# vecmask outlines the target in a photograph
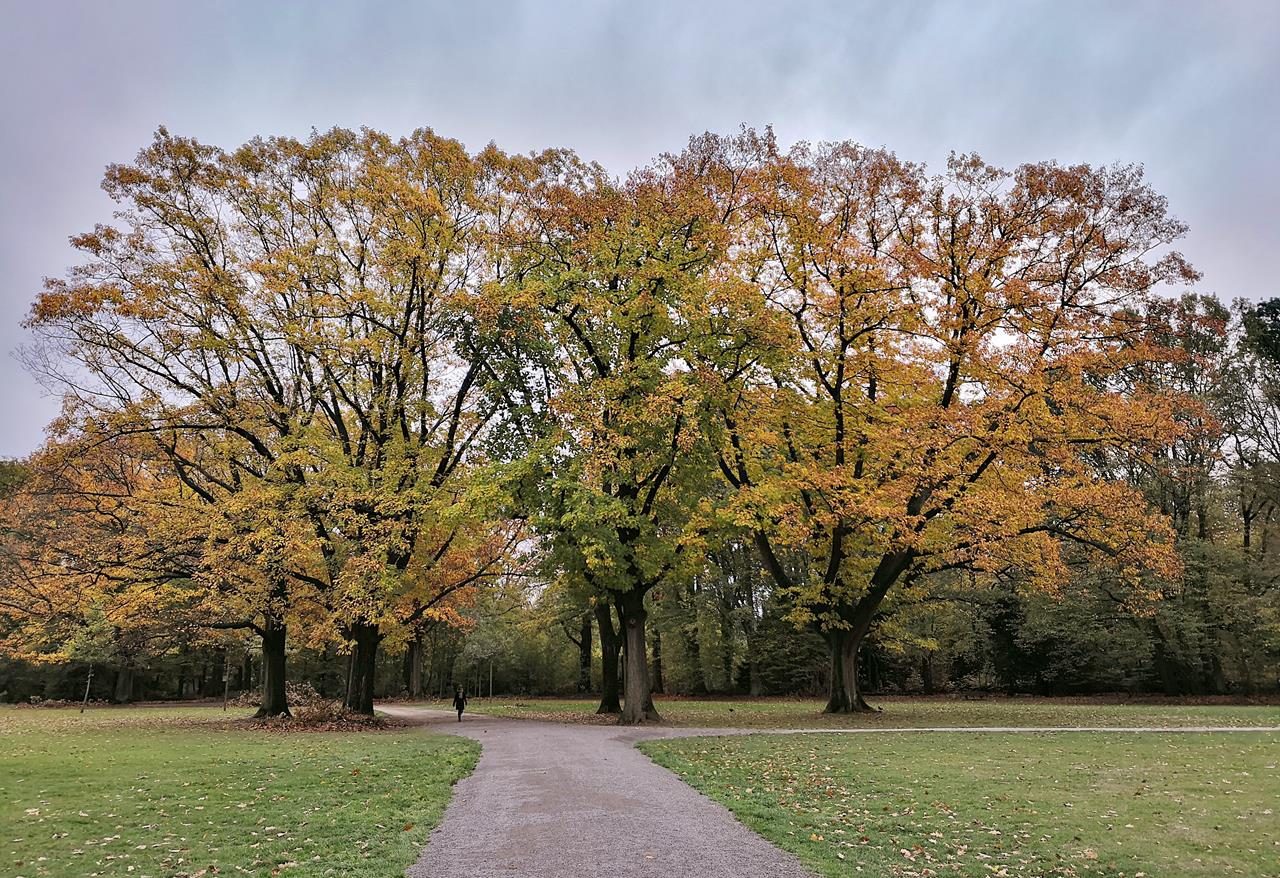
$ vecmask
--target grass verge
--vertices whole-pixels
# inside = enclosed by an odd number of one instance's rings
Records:
[[[920,878],[927,876],[1124,876],[1128,878],[1183,878],[1231,875],[1273,878],[1280,874],[1280,736],[1274,733],[1061,733],[1038,735],[928,733],[869,737],[828,735],[697,738],[644,742],[640,748],[699,790],[730,808],[745,824],[825,876],[869,875]]]
[[[1008,698],[972,700],[936,698],[888,698],[872,700],[882,711],[868,714],[823,715],[823,701],[816,699],[745,699],[735,700],[656,698],[656,706],[665,721],[672,725],[707,728],[802,728],[983,727],[1000,726],[1091,727],[1280,726],[1280,706],[1203,704],[1119,703],[1087,700]],[[594,715],[599,702],[592,699],[553,699],[475,698],[468,707],[468,711],[511,717],[567,722],[607,722],[611,719]]]
[[[412,729],[351,733],[270,731],[230,728],[221,710],[204,708],[70,710],[0,710],[0,874],[30,878],[204,876],[216,875],[397,876],[415,859],[451,797],[451,786],[473,769],[480,750],[474,742]]]

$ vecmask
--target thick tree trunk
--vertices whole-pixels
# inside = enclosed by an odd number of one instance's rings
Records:
[[[831,660],[831,675],[828,704],[823,712],[830,713],[841,713],[870,711],[874,710],[864,699],[859,688],[859,656],[875,612],[883,598],[884,590],[865,596],[856,606],[851,616],[850,628],[832,629],[824,633]]]
[[[353,643],[351,672],[344,707],[348,710],[370,716],[374,713],[373,705],[377,650],[381,637],[378,626],[364,623],[356,623],[349,628],[349,638]]]
[[[831,660],[831,678],[828,703],[824,709],[825,713],[847,713],[873,710],[862,697],[858,685],[858,658],[863,638],[848,630],[834,629],[825,634]]]
[[[619,636],[613,625],[611,610],[607,600],[601,599],[596,602],[595,613],[601,646],[601,660],[602,697],[597,714],[617,714],[621,712],[618,672],[619,668]]]
[[[592,617],[590,613],[584,613],[580,621],[580,636],[577,644],[579,651],[579,673],[577,685],[578,692],[584,694],[592,691]]]
[[[263,664],[262,697],[260,707],[255,716],[261,718],[291,715],[287,704],[286,683],[286,625],[280,620],[268,618],[261,632]]]
[[[884,556],[872,577],[869,589],[855,605],[840,614],[847,627],[823,632],[827,642],[831,659],[831,678],[827,713],[843,713],[875,710],[863,699],[858,686],[858,657],[874,617],[886,594],[914,558],[909,552]]]
[[[623,708],[620,723],[630,725],[662,720],[653,705],[650,684],[645,628],[647,617],[642,592],[630,591],[618,596],[619,617],[623,627],[625,668],[625,688]]]
[[[655,629],[652,641],[652,693],[664,694],[664,686],[661,633]]]

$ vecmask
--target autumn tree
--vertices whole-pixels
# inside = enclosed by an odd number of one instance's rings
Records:
[[[714,330],[707,307],[724,241],[715,207],[695,176],[666,161],[617,181],[561,152],[531,161],[518,194],[522,221],[512,245],[512,270],[502,288],[504,306],[524,315],[540,331],[533,341],[531,387],[542,393],[551,421],[532,457],[527,479],[554,567],[584,581],[597,596],[597,619],[608,666],[610,624],[607,603],[614,604],[621,624],[625,665],[624,724],[658,718],[652,706],[646,635],[646,595],[682,573],[688,541],[697,539],[694,518],[712,473],[705,434],[708,412],[700,379],[684,355],[691,345],[708,344]]]
[[[741,274],[792,327],[791,362],[725,395],[721,471],[736,491],[733,520],[751,530],[771,576],[794,600],[794,616],[825,635],[832,660],[829,712],[866,709],[858,689],[858,653],[883,601],[894,587],[948,569],[1028,568],[1045,588],[1063,578],[1062,545],[1068,542],[1105,553],[1135,581],[1147,567],[1167,567],[1172,559],[1155,548],[1165,528],[1131,486],[1102,478],[1095,459],[1117,451],[1151,455],[1175,432],[1176,396],[1154,386],[1122,387],[1116,376],[1135,362],[1166,359],[1169,354],[1144,336],[1135,308],[1158,283],[1191,281],[1193,274],[1176,253],[1157,254],[1185,231],[1133,167],[1028,165],[1007,173],[970,156],[954,156],[936,178],[886,152],[845,143],[798,147],[786,155],[766,143],[749,237],[739,245]]]
[[[486,239],[500,211],[485,198],[486,169],[456,143],[422,130],[398,142],[378,133],[335,130],[302,142],[288,138],[258,139],[230,153],[161,131],[133,164],[110,167],[103,186],[122,206],[118,223],[73,239],[88,259],[64,280],[51,280],[35,305],[30,323],[45,339],[43,366],[69,389],[77,416],[123,434],[147,434],[167,452],[175,474],[201,502],[233,516],[254,506],[268,510],[265,533],[239,532],[260,554],[259,576],[268,577],[260,627],[270,667],[267,713],[285,712],[283,671],[290,590],[304,585],[329,613],[310,634],[343,638],[355,654],[348,707],[371,713],[373,657],[389,623],[413,625],[458,589],[489,574],[513,537],[459,515],[480,507],[462,502],[470,452],[494,409],[483,389],[479,336],[468,314],[478,285],[492,278]],[[308,522],[307,534],[291,526],[288,538],[272,529],[276,521]],[[436,564],[452,566],[460,578],[438,575]],[[460,563],[462,552],[498,552]]]
[[[495,415],[499,397],[487,391],[486,334],[502,328],[476,319],[478,288],[495,277],[497,256],[491,242],[503,222],[493,150],[474,160],[458,143],[423,130],[398,142],[379,134],[336,131],[301,146],[289,143],[248,147],[235,157],[248,173],[267,180],[268,204],[285,203],[299,186],[308,194],[306,208],[314,235],[299,254],[290,236],[269,226],[272,245],[262,253],[295,300],[289,316],[299,327],[292,344],[303,356],[314,411],[300,442],[303,492],[324,553],[334,625],[353,650],[347,707],[372,714],[374,662],[380,641],[400,627],[412,628],[442,611],[459,591],[502,573],[520,533],[488,516],[495,509],[470,488],[477,443]],[[261,216],[255,200],[240,207],[244,215]],[[258,171],[283,163],[289,173]]]
[[[116,670],[115,700],[130,701],[133,671],[146,661],[176,649],[190,635],[187,614],[197,600],[189,580],[200,545],[171,524],[180,489],[163,459],[149,455],[146,442],[75,436],[53,440],[24,463],[22,482],[0,499],[0,653],[34,662],[81,661]]]

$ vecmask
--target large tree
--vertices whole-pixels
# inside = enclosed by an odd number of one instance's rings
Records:
[[[74,416],[105,432],[150,435],[199,502],[232,514],[266,498],[282,520],[309,522],[308,544],[275,540],[285,553],[266,552],[263,532],[243,534],[259,544],[259,574],[269,579],[256,628],[277,674],[267,674],[269,713],[282,712],[286,617],[292,589],[305,584],[330,614],[319,626],[347,643],[354,655],[348,707],[371,713],[373,657],[389,623],[415,624],[447,595],[490,574],[514,535],[490,539],[495,528],[475,518],[484,508],[462,502],[473,467],[470,456],[495,409],[481,364],[483,342],[470,315],[477,288],[494,276],[490,238],[502,218],[488,166],[454,142],[422,130],[398,142],[378,133],[335,130],[302,140],[260,138],[230,153],[161,131],[133,164],[110,167],[103,186],[122,205],[117,224],[73,239],[88,259],[64,280],[50,280],[29,321],[46,339],[46,364],[69,392]],[[432,572],[438,564],[458,572],[453,578]],[[75,365],[63,373],[60,357]]]
[[[624,724],[658,718],[652,705],[646,635],[646,595],[683,572],[687,541],[696,538],[695,516],[712,472],[705,435],[708,413],[701,381],[684,354],[714,331],[707,307],[724,240],[716,210],[697,177],[666,161],[617,182],[566,153],[552,153],[526,163],[518,196],[521,221],[512,240],[512,267],[502,288],[503,304],[539,329],[530,341],[534,366],[530,388],[543,395],[542,409],[551,415],[531,460],[528,480],[555,569],[585,582],[596,595],[608,686],[611,623],[606,605],[612,602],[620,619],[625,663]]]
[[[936,178],[884,151],[840,143],[780,152],[764,141],[752,210],[757,220],[739,246],[740,275],[792,326],[790,361],[725,394],[721,472],[737,492],[734,521],[753,532],[767,569],[794,601],[794,616],[825,635],[832,659],[829,712],[865,709],[858,687],[858,654],[880,606],[893,587],[948,569],[1032,568],[1045,586],[1061,578],[1063,540],[1109,554],[1131,576],[1170,560],[1155,548],[1164,529],[1134,488],[1103,478],[1097,462],[1112,452],[1153,455],[1176,431],[1176,397],[1150,385],[1130,386],[1116,378],[1133,363],[1170,356],[1144,332],[1137,306],[1158,283],[1191,281],[1193,274],[1176,253],[1158,254],[1185,231],[1135,169],[1031,164],[1006,173],[971,156],[954,156]]]

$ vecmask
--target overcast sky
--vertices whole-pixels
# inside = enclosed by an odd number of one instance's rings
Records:
[[[850,138],[937,166],[950,150],[976,151],[999,165],[1051,158],[1066,162],[1142,162],[1155,186],[1193,230],[1181,248],[1204,273],[1203,289],[1230,298],[1280,295],[1272,279],[1280,247],[1280,7],[1278,0],[1054,2],[694,2],[448,2],[359,3],[0,0],[0,421],[0,456],[24,456],[38,445],[58,403],[8,354],[26,341],[20,324],[45,275],[60,275],[75,258],[66,238],[110,218],[111,204],[98,187],[105,164],[131,159],[159,125],[228,148],[258,134],[305,134],[312,128],[367,125],[400,135],[425,124],[476,149],[492,139],[509,151],[566,145],[620,173],[701,131],[773,124],[781,140]]]

